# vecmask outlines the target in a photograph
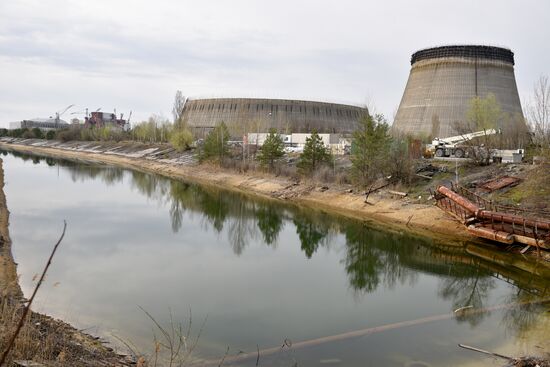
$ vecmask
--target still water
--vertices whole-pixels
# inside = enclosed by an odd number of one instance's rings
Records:
[[[262,357],[259,365],[304,366],[330,365],[353,366],[450,366],[499,365],[493,360],[457,347],[458,342],[512,354],[539,353],[548,347],[548,306],[526,306],[521,309],[500,308],[392,328],[369,334],[316,343],[306,347],[292,347],[300,342],[363,329],[451,313],[459,307],[473,306],[475,310],[499,305],[548,298],[550,280],[487,263],[467,254],[463,246],[447,246],[403,234],[387,233],[365,223],[329,215],[322,212],[248,198],[244,196],[139,172],[90,163],[65,161],[4,153],[5,189],[10,216],[10,230],[21,286],[27,297],[32,292],[34,275],[41,270],[66,218],[68,230],[34,307],[99,336],[115,340],[119,337],[140,351],[151,353],[158,330],[143,310],[152,315],[162,326],[187,322],[191,311],[192,337],[202,331],[194,354],[196,358],[219,361],[229,347],[227,364],[231,364],[231,356],[252,353],[253,358],[238,363],[255,366],[257,349],[280,347],[280,351]]]

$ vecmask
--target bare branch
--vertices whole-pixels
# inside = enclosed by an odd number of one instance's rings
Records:
[[[8,355],[11,350],[18,335],[24,323],[33,301],[36,295],[38,290],[42,284],[51,263],[58,247],[64,237],[67,225],[66,221],[64,221],[64,225],[62,233],[59,239],[55,245],[46,264],[41,276],[33,291],[32,295],[29,300],[25,308],[14,333],[7,345],[7,347],[2,356],[0,360],[0,366],[3,366],[6,360]]]

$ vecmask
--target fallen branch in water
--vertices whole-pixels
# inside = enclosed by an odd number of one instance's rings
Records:
[[[33,292],[28,302],[18,323],[15,331],[13,335],[9,341],[7,347],[2,356],[0,360],[0,366],[3,366],[11,350],[20,331],[23,326],[33,301],[36,295],[38,290],[42,284],[46,274],[55,254],[58,247],[64,237],[67,225],[65,220],[64,225],[62,233],[59,239],[55,245],[46,264],[41,276],[35,287]]]
[[[459,347],[477,352],[489,355],[500,358],[505,359],[509,361],[515,361],[515,358],[488,351],[470,346],[462,344],[458,344]]]

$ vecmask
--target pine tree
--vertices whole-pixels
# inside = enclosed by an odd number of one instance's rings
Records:
[[[374,117],[367,115],[359,121],[359,128],[353,134],[353,138],[351,155],[352,169],[352,176],[356,184],[361,187],[365,187],[377,179],[380,174],[385,172],[387,166],[386,164],[391,144],[391,138],[388,133],[389,127],[387,123],[382,115],[377,115]]]
[[[323,164],[330,164],[332,161],[332,157],[328,148],[324,144],[321,138],[318,133],[314,130],[309,138],[306,138],[306,143],[303,152],[300,156],[300,160],[297,165],[300,170],[304,173],[310,173],[317,169]]]
[[[200,155],[200,160],[205,160],[212,159],[216,160],[221,164],[224,158],[224,157],[228,156],[229,149],[228,148],[229,132],[224,122],[219,123],[214,129],[209,132],[205,139],[203,149]]]
[[[271,129],[257,157],[263,167],[267,167],[271,170],[273,169],[276,161],[281,158],[284,154],[284,144],[282,139],[280,135],[276,133],[276,129]]]

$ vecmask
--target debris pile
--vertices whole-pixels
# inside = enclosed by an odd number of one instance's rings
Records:
[[[483,191],[489,193],[508,187],[512,187],[517,185],[521,182],[521,178],[510,176],[505,176],[507,175],[491,179],[482,183],[477,187]]]
[[[430,163],[428,163],[417,168],[415,174],[416,172],[416,175],[423,178],[430,179],[437,173],[442,172],[447,172],[447,167],[445,166],[436,166]]]

